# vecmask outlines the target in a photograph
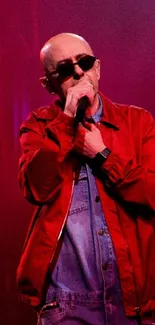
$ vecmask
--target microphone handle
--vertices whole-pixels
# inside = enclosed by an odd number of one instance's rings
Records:
[[[79,123],[83,121],[86,110],[89,105],[89,101],[87,96],[83,96],[85,97],[80,98],[78,102],[78,104],[75,120],[77,126],[78,124]]]

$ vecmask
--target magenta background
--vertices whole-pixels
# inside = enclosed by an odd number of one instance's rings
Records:
[[[18,133],[19,126],[30,110],[34,109],[41,105],[50,103],[51,98],[41,87],[38,80],[42,73],[42,69],[39,62],[39,50],[47,39],[60,32],[71,32],[79,34],[86,38],[93,48],[96,56],[102,60],[100,90],[113,100],[119,102],[129,103],[145,107],[155,115],[155,0],[145,0],[82,0],[62,0],[57,1],[43,0],[20,0],[11,1],[5,0],[0,8],[0,76],[1,80],[0,87],[0,165],[1,177],[0,200],[1,204],[0,251],[0,322],[4,325],[30,325],[35,324],[36,320],[35,316],[29,307],[18,302],[15,278],[15,273],[28,224],[31,216],[32,208],[24,199],[17,182],[17,167],[19,154]]]

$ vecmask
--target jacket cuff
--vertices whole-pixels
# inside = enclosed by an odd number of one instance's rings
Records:
[[[134,158],[132,157],[128,157],[121,155],[116,154],[118,153],[111,152],[111,153],[103,164],[102,163],[101,170],[105,173],[106,177],[106,185],[111,185],[109,184],[117,185],[121,180],[125,178],[128,172],[129,171],[133,168],[134,160]]]

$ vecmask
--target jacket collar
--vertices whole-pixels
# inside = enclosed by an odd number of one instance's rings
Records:
[[[32,113],[37,119],[46,120],[53,120],[55,118],[62,112],[63,108],[59,99],[57,99],[52,102],[51,106],[45,106],[41,107],[38,109],[32,112]]]
[[[103,114],[101,120],[102,123],[110,127],[112,127],[117,130],[118,129],[120,128],[120,121],[122,117],[121,115],[120,108],[117,104],[113,103],[111,100],[106,97],[100,92],[99,93],[100,97],[101,97],[103,108]]]
[[[102,123],[117,130],[120,126],[120,119],[122,118],[121,114],[121,110],[119,106],[106,97],[99,91],[99,94],[101,98],[103,107],[103,114],[101,119],[101,123]],[[42,120],[52,120],[55,118],[62,112],[63,108],[59,99],[56,99],[56,100],[52,102],[51,106],[48,106],[42,107],[35,111],[33,111],[33,115],[37,116],[35,117]]]

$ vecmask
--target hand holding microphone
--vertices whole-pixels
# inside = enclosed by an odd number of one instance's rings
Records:
[[[92,105],[94,98],[94,92],[93,85],[89,80],[81,78],[81,80],[74,86],[69,88],[67,92],[66,101],[65,105],[64,112],[67,115],[75,118],[75,121],[76,125],[80,122],[82,122],[87,108]]]
[[[94,99],[94,93],[93,84],[87,79],[81,79],[78,84],[68,89],[65,106],[64,113],[70,116],[75,118],[75,125],[77,129],[76,132],[76,139],[74,149],[77,152],[86,156],[93,159],[97,152],[102,151],[105,147],[101,134],[98,128],[93,124],[87,122],[81,123],[84,119],[85,113],[88,107],[93,105]]]

